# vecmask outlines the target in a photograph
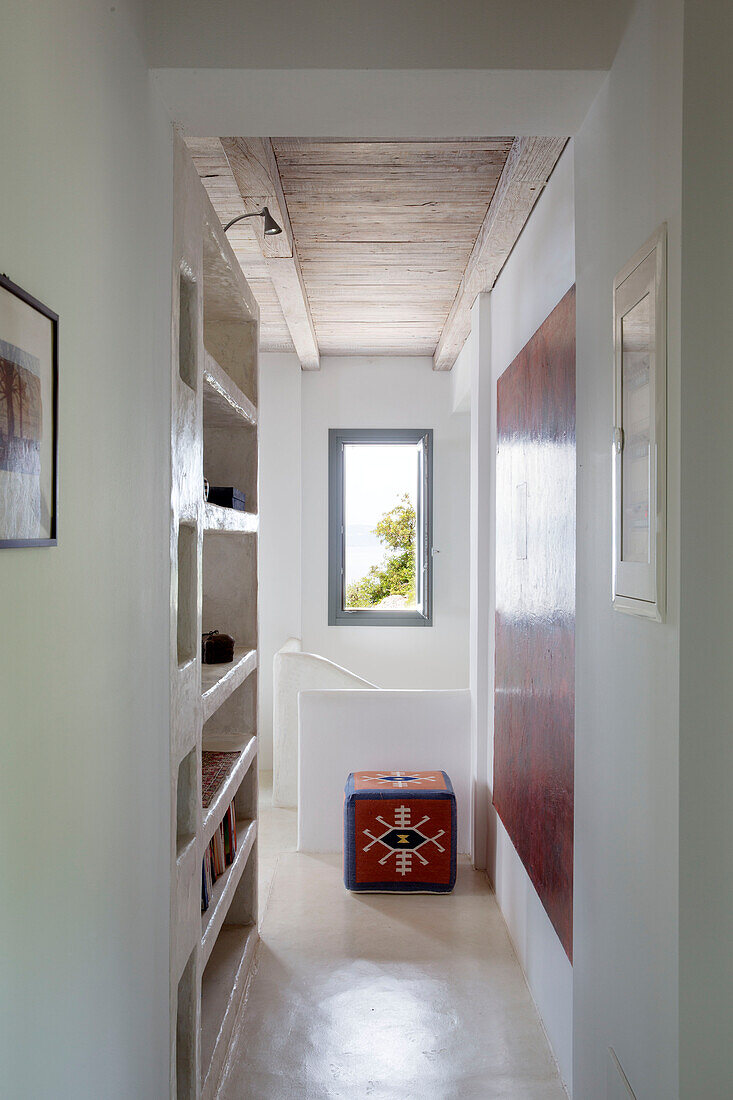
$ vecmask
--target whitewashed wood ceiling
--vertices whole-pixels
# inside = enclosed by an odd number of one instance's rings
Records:
[[[433,355],[436,369],[450,369],[466,336],[471,303],[480,289],[489,290],[564,146],[564,139],[498,137],[445,141],[362,141],[278,138],[273,140],[237,138],[186,139],[199,173],[222,223],[267,204],[285,232],[279,237],[262,237],[260,218],[233,226],[228,235],[261,310],[262,350],[297,350],[304,368],[317,369],[320,354]]]
[[[357,142],[272,140],[313,316],[319,347],[323,354],[390,353],[432,355],[513,141],[502,138],[477,141],[429,142]]]

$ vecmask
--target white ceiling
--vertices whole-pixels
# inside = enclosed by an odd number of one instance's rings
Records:
[[[308,69],[609,69],[631,7],[631,0],[392,0],[310,0],[306,3],[289,0],[216,0],[215,4],[192,0],[135,0],[143,26],[149,65],[154,68]]]

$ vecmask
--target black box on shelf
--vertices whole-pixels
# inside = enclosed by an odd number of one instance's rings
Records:
[[[230,486],[215,486],[211,485],[209,488],[208,499],[209,503],[241,511],[245,511],[245,494],[234,487]]]

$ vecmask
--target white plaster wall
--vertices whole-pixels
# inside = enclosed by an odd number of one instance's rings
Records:
[[[168,659],[169,396],[172,200],[172,134],[154,99],[122,2],[8,0],[3,6],[0,42],[0,143],[3,153],[0,213],[0,269],[60,314],[60,522],[57,548],[0,551],[0,944],[0,1059],[3,1096],[35,1098],[160,1098],[168,1095],[169,764]]]
[[[682,3],[678,0],[639,0],[611,72],[575,141],[577,328],[577,432],[578,450],[574,976],[574,1086],[577,1097],[604,1097],[609,1046],[613,1047],[638,1098],[678,1096],[678,793],[680,505],[680,242],[682,86]],[[615,613],[610,604],[611,553],[612,285],[615,274],[665,219],[669,228],[668,267],[668,613],[665,625]],[[720,1096],[702,1089],[696,1096]]]
[[[430,691],[404,691],[341,689],[302,691],[299,697],[299,770],[298,849],[309,852],[340,852],[343,848],[343,791],[349,772],[363,770],[444,770],[449,775],[456,795],[458,853],[465,853],[469,838],[470,764],[470,694],[468,690]]]
[[[490,686],[488,722],[487,785],[490,793],[493,786],[493,721],[495,597],[494,576],[495,544],[496,382],[575,280],[574,229],[573,143],[568,144],[490,296],[490,336],[478,346],[480,376],[490,372],[488,428],[490,433],[488,491],[480,490],[480,507],[489,508],[489,553],[483,569],[490,571],[491,583],[488,589],[488,674]],[[488,867],[502,912],[566,1084],[572,1085],[572,967],[519,856],[494,810],[490,809]],[[480,318],[473,316],[473,329],[481,336]],[[579,1092],[579,1096],[603,1095]]]
[[[733,206],[730,181],[733,174],[733,148],[730,141],[730,105],[733,101],[733,7],[728,0],[699,0],[685,5],[682,230],[681,456],[680,767],[680,1094],[683,1099],[733,1097],[733,951],[731,947],[733,924],[733,801],[730,794],[733,771],[733,572],[730,549],[733,544],[733,480],[731,476],[731,427],[733,423],[733,264]]]
[[[451,381],[451,406],[454,412],[470,412],[471,406],[471,370],[473,358],[475,354],[476,335],[475,326],[472,325],[471,329],[450,373]]]
[[[377,689],[375,685],[323,657],[301,651],[299,642],[292,638],[276,655],[273,664],[273,792],[272,805],[296,809],[298,805],[298,717],[299,695],[303,690],[334,688]]]
[[[471,694],[471,770],[473,781],[470,854],[475,868],[487,869],[489,791],[488,786],[488,725],[493,702],[490,682],[489,653],[490,638],[493,628],[490,618],[490,595],[493,584],[490,550],[490,522],[494,495],[490,485],[492,444],[490,428],[492,384],[490,354],[490,294],[481,292],[472,305],[470,332],[454,366],[454,402],[464,403],[467,386],[470,417],[470,513],[469,524],[470,554],[469,679]]]
[[[301,433],[301,371],[298,357],[292,353],[261,354],[258,411],[260,452],[259,467],[259,511],[260,515],[259,556],[260,667],[258,683],[259,693],[259,763],[262,770],[271,770],[273,765],[273,658],[288,638],[301,636],[301,488],[300,465]]]
[[[448,372],[433,372],[430,358],[416,357],[324,357],[320,371],[302,375],[302,633],[303,649],[326,657],[383,688],[451,688],[468,686],[469,454],[469,417],[451,413],[451,380]],[[328,519],[328,429],[343,427],[432,427],[434,431],[434,494],[433,501],[434,545],[440,552],[434,559],[434,607],[432,628],[393,627],[327,626]]]

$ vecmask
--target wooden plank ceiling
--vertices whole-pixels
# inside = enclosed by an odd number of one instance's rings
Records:
[[[436,369],[450,369],[467,335],[470,307],[479,290],[490,289],[564,146],[564,139],[500,138],[407,142],[303,139],[187,139],[196,166],[222,222],[267,204],[284,231],[279,237],[263,238],[260,218],[233,226],[228,235],[261,310],[261,345],[264,350],[296,350],[305,369],[318,368],[320,354],[433,355]]]
[[[312,310],[320,350],[324,354],[389,353],[433,355],[473,245],[494,192],[512,142],[503,138],[478,141],[430,142],[357,142],[272,140]]]

